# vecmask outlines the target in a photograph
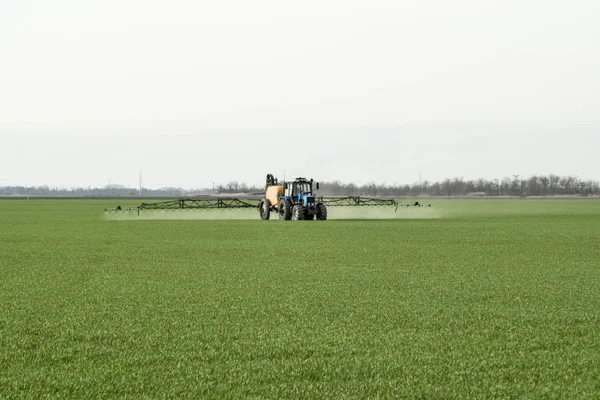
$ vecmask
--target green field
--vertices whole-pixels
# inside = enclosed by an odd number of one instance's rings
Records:
[[[400,210],[390,219],[367,219],[391,214],[338,213],[346,219],[324,221],[260,221],[255,210],[235,213],[237,220],[201,220],[200,212],[107,216],[102,210],[116,206],[116,201],[0,201],[0,398],[288,398],[600,398],[600,200],[432,200],[434,209]]]

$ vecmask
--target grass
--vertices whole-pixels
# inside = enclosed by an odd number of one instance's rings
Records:
[[[125,397],[258,398],[597,398],[600,388],[600,205],[597,201],[557,200],[433,200],[435,215],[424,209],[423,220],[413,216],[386,220],[260,221],[252,210],[252,220],[107,219],[102,210],[115,206],[114,201],[60,201],[0,201],[0,398],[120,398]]]

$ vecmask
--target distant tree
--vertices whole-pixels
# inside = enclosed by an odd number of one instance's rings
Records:
[[[559,193],[560,183],[560,178],[559,176],[554,174],[550,174],[548,178],[549,182],[549,194],[551,195],[555,195]]]

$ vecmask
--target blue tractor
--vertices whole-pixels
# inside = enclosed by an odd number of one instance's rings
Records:
[[[279,196],[278,207],[278,211],[280,220],[315,220],[327,220],[327,207],[322,203],[317,201],[313,189],[318,190],[320,184],[304,178],[297,178],[293,182],[283,182],[283,189]]]

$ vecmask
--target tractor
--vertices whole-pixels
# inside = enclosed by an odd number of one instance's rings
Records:
[[[271,212],[278,212],[280,220],[323,220],[327,220],[327,207],[321,202],[317,202],[313,190],[319,190],[319,183],[303,178],[297,178],[293,181],[280,183],[272,174],[268,174],[266,181],[266,194],[259,204],[259,211],[261,219],[268,220]]]

